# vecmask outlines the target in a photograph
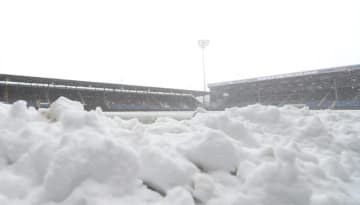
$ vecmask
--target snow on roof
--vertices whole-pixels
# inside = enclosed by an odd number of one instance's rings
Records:
[[[255,82],[262,81],[278,79],[288,78],[305,76],[323,74],[328,73],[343,72],[347,72],[356,70],[360,70],[360,64],[356,64],[356,65],[343,66],[339,67],[335,67],[331,68],[314,70],[299,72],[290,73],[277,75],[268,76],[253,78],[239,80],[222,82],[214,83],[209,84],[208,86],[211,87],[215,87],[229,85],[239,84]]]

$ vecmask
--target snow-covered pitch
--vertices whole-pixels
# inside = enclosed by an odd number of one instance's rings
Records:
[[[196,204],[223,205],[360,205],[360,114],[355,112],[327,111],[314,112],[305,108],[264,106],[254,105],[243,108],[233,108],[214,113],[200,112],[191,119],[179,120],[163,117],[150,124],[144,124],[136,119],[127,120],[116,117],[109,117],[100,111],[84,111],[81,104],[64,98],[59,98],[48,110],[40,112],[26,106],[25,101],[18,101],[12,105],[0,104],[0,205],[137,205],[192,205]]]

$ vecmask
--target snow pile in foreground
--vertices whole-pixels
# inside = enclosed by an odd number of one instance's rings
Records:
[[[127,204],[180,205],[205,204],[214,205],[236,205],[241,204],[272,205],[325,205],[360,204],[360,125],[360,115],[356,112],[326,111],[312,111],[290,107],[279,108],[268,106],[255,105],[242,108],[234,108],[218,113],[199,113],[190,120],[177,121],[169,118],[161,118],[151,124],[142,124],[137,119],[127,120],[106,117],[101,111],[84,111],[81,104],[64,98],[59,98],[46,113],[40,113],[32,108],[27,108],[25,102],[19,101],[11,105],[0,104],[0,204],[67,205]]]

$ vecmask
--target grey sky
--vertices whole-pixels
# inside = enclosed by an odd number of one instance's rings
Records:
[[[252,0],[244,1],[216,0],[188,0],[174,1],[170,0],[92,1],[67,0],[55,1],[44,0],[40,1],[0,0],[0,73],[4,73],[85,80],[192,89],[202,89],[201,51],[197,44],[198,39],[210,39],[210,45],[206,50],[207,82],[215,82],[322,68],[360,63],[360,0],[303,0],[299,1],[285,0]]]

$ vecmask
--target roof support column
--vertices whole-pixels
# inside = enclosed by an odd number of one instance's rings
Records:
[[[4,96],[5,102],[9,103],[8,88],[7,84],[8,80],[9,79],[6,79],[5,84],[5,89]]]
[[[334,80],[334,85],[335,97],[336,103],[338,100],[338,93],[336,80]]]

